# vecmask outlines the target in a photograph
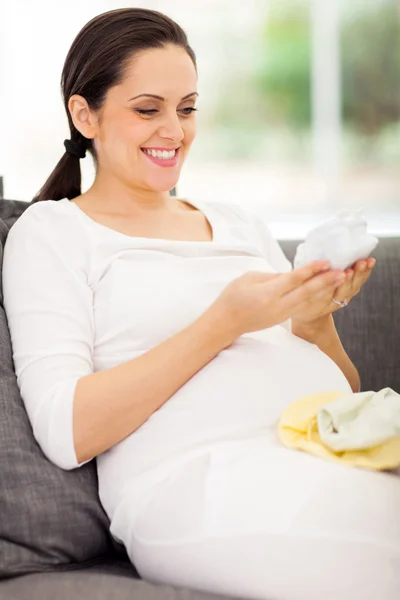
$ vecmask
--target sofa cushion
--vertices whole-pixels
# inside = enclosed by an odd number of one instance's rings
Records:
[[[104,567],[92,567],[78,572],[38,574],[24,576],[7,581],[0,582],[0,600],[94,600],[229,600],[229,597],[203,593],[185,588],[177,588],[167,585],[160,585],[132,579],[129,573],[109,565]]]
[[[110,536],[108,519],[99,502],[96,467],[94,460],[75,471],[64,471],[52,464],[44,455],[35,440],[19,391],[13,366],[11,343],[2,301],[2,291],[0,286],[0,534],[0,578],[21,574],[65,568],[73,563],[83,565],[105,555],[116,554],[117,545]],[[0,217],[0,265],[8,228]],[[0,201],[0,215],[6,201]],[[9,213],[8,218],[13,221],[15,216]]]
[[[0,200],[0,217],[4,222],[9,229],[19,217],[26,209],[30,203],[24,201],[10,200]]]

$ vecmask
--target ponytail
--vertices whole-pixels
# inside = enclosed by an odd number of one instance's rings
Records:
[[[91,140],[87,140],[73,127],[75,139],[65,140],[64,144],[66,148],[66,151],[40,190],[33,199],[31,203],[48,200],[59,200],[64,198],[73,199],[81,194],[81,177],[80,158],[84,158],[86,153],[85,142],[91,142]],[[80,137],[79,141],[75,138]]]

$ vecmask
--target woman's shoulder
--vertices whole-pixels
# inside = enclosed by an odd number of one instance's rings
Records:
[[[278,242],[270,230],[267,219],[261,213],[261,211],[248,206],[244,202],[240,204],[232,202],[214,201],[204,203],[210,206],[222,216],[233,224],[246,229],[252,240],[256,243],[272,266],[278,271],[285,272],[292,270],[292,265],[285,255]]]
[[[15,243],[20,243],[21,239],[28,240],[35,239],[40,239],[42,243],[49,245],[56,245],[65,249],[73,247],[82,250],[82,247],[87,245],[87,237],[77,221],[73,212],[68,205],[69,199],[63,199],[61,200],[49,200],[36,202],[30,204],[12,226],[7,236],[6,244]]]
[[[207,200],[203,204],[211,208],[232,225],[237,226],[243,226],[252,230],[253,234],[259,235],[260,233],[264,237],[272,238],[267,222],[257,211],[257,210],[242,203],[240,204],[236,202],[228,201]]]
[[[68,217],[69,212],[66,203],[69,202],[67,198],[60,200],[48,200],[31,203],[24,211],[15,222],[11,228],[10,233],[16,234],[16,232],[27,231],[43,231],[47,229],[54,232],[59,228],[66,229],[70,220]]]
[[[86,234],[67,204],[61,200],[48,200],[31,203],[13,225],[8,233],[4,247],[4,259],[12,264],[22,261],[26,264],[34,263],[47,264],[54,268],[61,264],[78,272],[84,272],[89,271],[91,264],[92,245]]]
[[[190,201],[199,208],[209,209],[211,210],[226,222],[226,224],[234,227],[243,226],[253,228],[257,219],[255,211],[241,204],[231,201],[223,201],[214,199],[198,200],[194,201],[191,199]]]
[[[219,201],[214,199],[210,199],[202,202],[204,205],[208,206],[226,218],[237,221],[248,222],[251,218],[251,211],[247,210],[237,203],[230,201]]]

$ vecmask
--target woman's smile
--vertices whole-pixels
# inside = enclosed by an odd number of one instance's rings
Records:
[[[144,155],[154,164],[163,167],[172,167],[177,165],[179,161],[180,147],[170,150],[162,149],[153,149],[141,148]]]

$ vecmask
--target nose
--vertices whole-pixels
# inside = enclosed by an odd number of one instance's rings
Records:
[[[160,127],[160,136],[166,139],[171,139],[176,142],[180,142],[183,138],[184,134],[181,123],[178,116],[175,111],[172,113],[166,115],[162,125]]]

